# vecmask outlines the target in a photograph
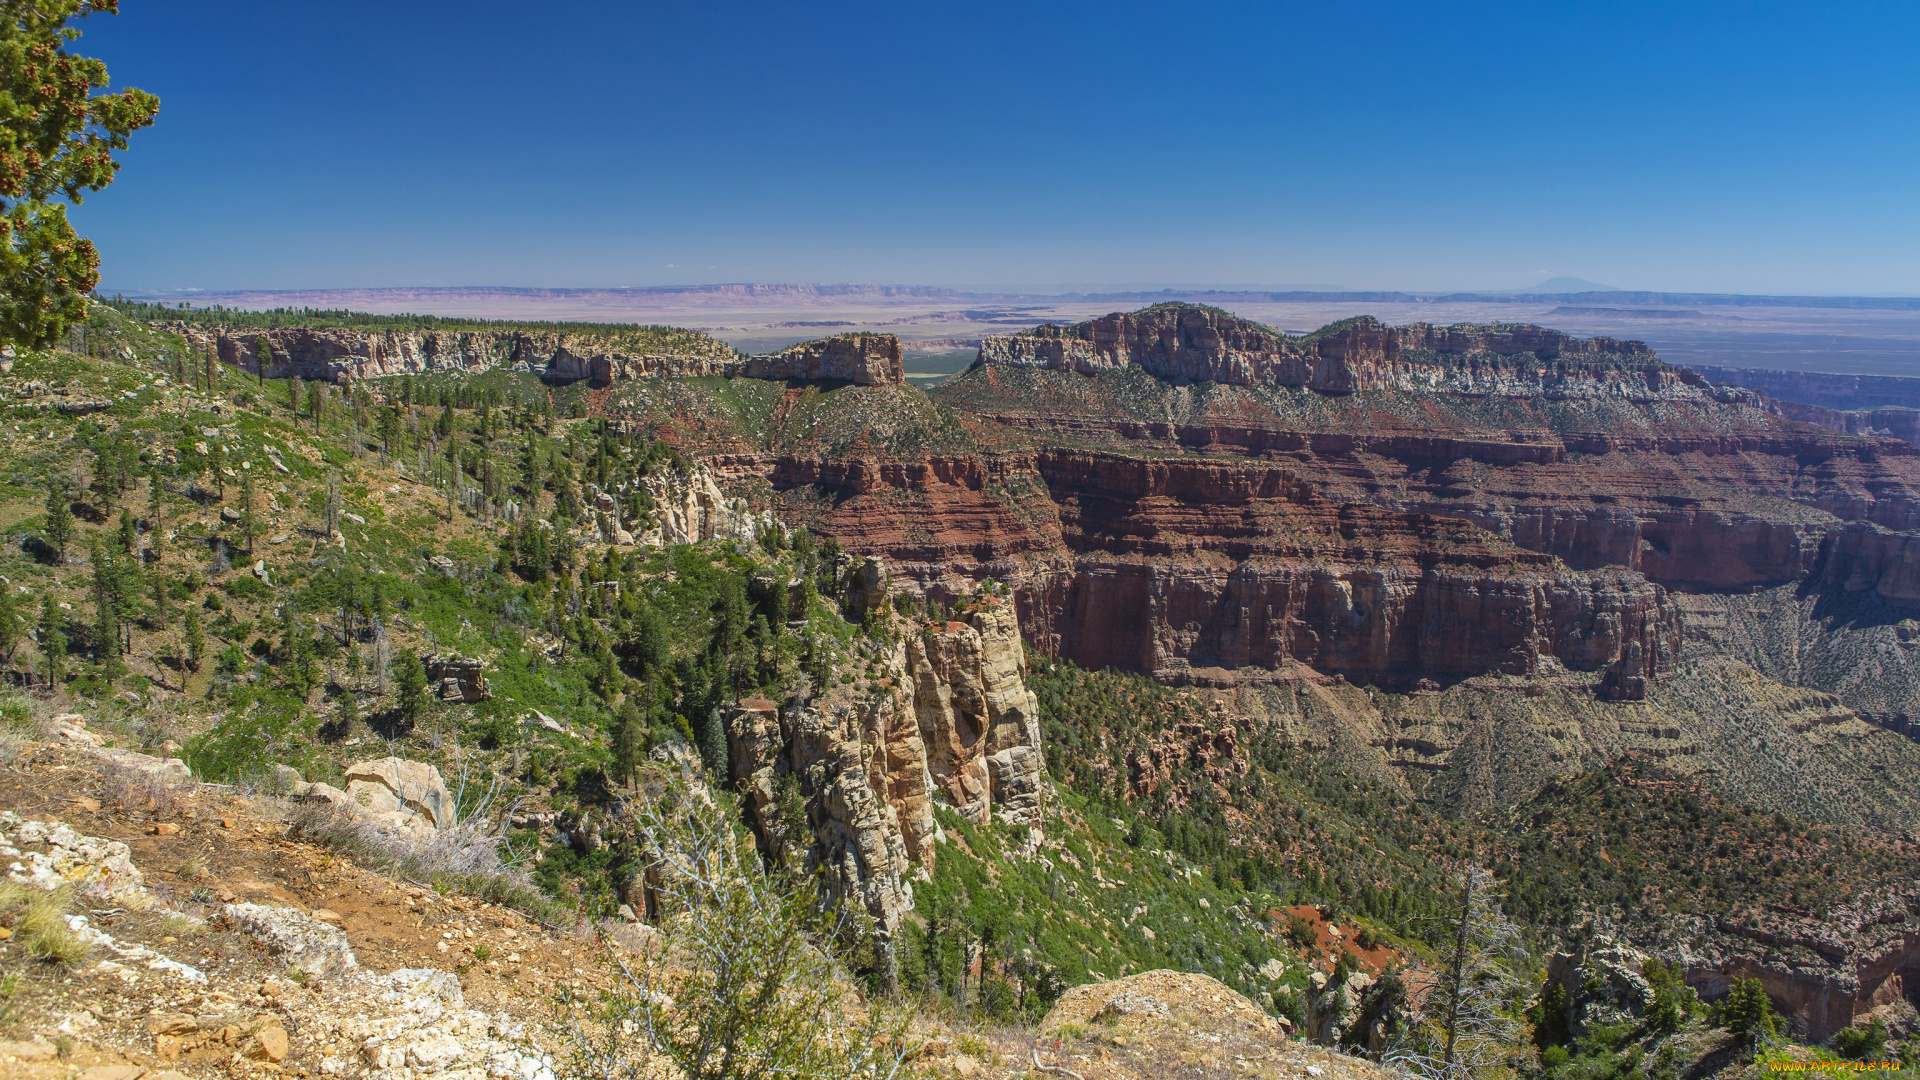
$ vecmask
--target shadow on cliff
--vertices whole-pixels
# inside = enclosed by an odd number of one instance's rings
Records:
[[[1813,576],[1801,585],[1796,593],[1799,598],[1814,600],[1807,617],[1828,630],[1842,628],[1858,630],[1894,626],[1906,620],[1920,618],[1920,604],[1888,599],[1870,590],[1847,590]]]

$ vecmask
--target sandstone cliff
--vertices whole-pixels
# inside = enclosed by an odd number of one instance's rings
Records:
[[[1366,390],[1430,391],[1549,398],[1609,396],[1638,401],[1695,398],[1715,392],[1699,375],[1662,364],[1644,344],[1604,338],[1581,339],[1532,325],[1387,326],[1369,317],[1352,319],[1305,338],[1293,338],[1217,309],[1167,303],[1132,313],[1116,313],[1069,327],[1047,326],[1021,334],[985,339],[978,354],[980,363],[1034,366],[1086,374],[1132,366],[1171,381],[1302,387],[1330,395]]]
[[[712,469],[703,462],[686,469],[667,468],[617,483],[604,490],[593,490],[591,508],[604,525],[602,542],[660,547],[690,543],[736,541],[752,543],[767,533],[783,533],[783,528],[768,511],[753,511],[743,499],[729,496],[720,489]],[[644,498],[636,502],[630,495],[644,492]]]
[[[731,367],[727,373],[749,378],[814,382],[829,381],[846,381],[865,386],[896,385],[904,383],[904,371],[899,340],[895,335],[868,334],[833,337],[801,344],[772,355],[752,357]]]
[[[912,879],[932,867],[942,834],[932,811],[936,801],[979,823],[991,816],[1038,833],[1044,764],[1037,703],[1024,681],[1025,658],[1013,606],[993,596],[980,596],[950,620],[921,624],[891,616],[886,639],[841,665],[870,672],[865,686],[828,686],[779,704],[763,699],[742,700],[727,716],[735,781],[751,808],[756,833],[768,850],[791,850],[823,874],[837,894],[861,901],[884,933],[891,934],[912,907]]]
[[[769,356],[743,357],[720,341],[698,332],[653,326],[632,331],[578,332],[503,330],[382,330],[290,328],[241,332],[175,323],[164,328],[187,338],[197,349],[213,351],[222,362],[268,379],[293,377],[337,383],[359,379],[437,371],[481,371],[503,366],[534,372],[550,383],[587,382],[602,387],[622,379],[711,376],[807,381],[843,381],[866,385],[898,385],[904,381],[899,342],[892,334],[836,337],[809,342]]]

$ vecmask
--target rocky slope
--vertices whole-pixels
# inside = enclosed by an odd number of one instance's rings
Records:
[[[934,798],[978,824],[995,814],[1002,822],[1029,827],[1038,844],[1040,786],[1045,770],[1037,703],[1022,678],[1027,662],[1011,604],[986,595],[954,619],[916,625],[902,620],[870,654],[858,689],[830,688],[820,698],[791,700],[782,705],[763,699],[741,700],[727,719],[735,784],[748,802],[758,836],[769,852],[792,848],[820,869],[839,894],[858,897],[889,936],[913,907],[912,879],[932,869],[943,834],[934,819]],[[876,565],[851,574],[857,603],[885,601],[887,589]]]
[[[534,372],[555,385],[587,382],[600,388],[619,380],[664,377],[724,376],[774,380],[843,381],[864,385],[896,385],[904,382],[899,341],[892,334],[834,337],[802,344],[768,356],[743,357],[724,344],[701,333],[660,327],[631,332],[468,331],[320,329],[226,330],[177,323],[164,328],[185,338],[197,352],[212,352],[221,362],[272,380],[292,377],[338,383],[367,378],[452,371],[473,373],[503,367]]]

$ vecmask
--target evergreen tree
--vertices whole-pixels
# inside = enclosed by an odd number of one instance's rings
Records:
[[[92,242],[77,235],[66,217],[66,206],[112,183],[119,167],[112,154],[125,149],[131,133],[151,124],[160,104],[155,96],[133,88],[97,95],[94,91],[111,85],[104,62],[67,51],[81,31],[68,23],[82,17],[117,11],[113,0],[37,0],[33,3],[8,3],[0,20],[0,76],[8,103],[0,149],[0,275],[0,342],[33,348],[50,348],[88,313],[88,298],[98,283],[99,255]]]
[[[102,665],[111,680],[124,672],[121,663],[122,650],[121,633],[129,597],[126,567],[101,543],[96,533],[89,552],[93,570],[92,588],[96,611],[94,650],[96,661]]]
[[[23,617],[19,611],[12,585],[0,581],[0,664],[10,663],[26,630]]]
[[[1729,1033],[1750,1044],[1777,1037],[1777,1025],[1771,1000],[1760,980],[1752,978],[1736,979],[1730,993],[1712,1006],[1709,1014],[1711,1022],[1726,1029]]]
[[[130,555],[134,554],[137,543],[138,533],[137,525],[133,516],[129,510],[122,508],[119,517],[117,531],[117,539],[123,553]]]
[[[291,375],[288,380],[288,406],[290,414],[297,419],[301,405],[303,381],[299,375]]]
[[[398,410],[391,408],[381,409],[377,423],[377,428],[383,452],[391,457],[399,440],[402,429]]]
[[[308,411],[313,422],[316,433],[320,432],[325,401],[325,388],[323,383],[317,380],[308,384],[307,393]]]
[[[252,470],[242,470],[241,525],[249,556],[253,555],[255,530],[254,499]]]
[[[201,621],[196,608],[190,605],[186,609],[183,628],[184,640],[184,660],[187,667],[193,671],[198,672],[203,664],[205,651],[205,639]]]
[[[396,710],[402,720],[410,726],[416,723],[425,712],[428,704],[427,683],[423,663],[413,651],[403,651],[396,657],[394,665],[394,676],[396,691]]]
[[[629,698],[616,710],[611,735],[612,767],[611,774],[613,779],[623,784],[629,783],[635,775],[644,751],[642,739],[645,720],[636,704]]]
[[[45,595],[43,599],[36,631],[37,642],[43,658],[46,678],[49,686],[55,686],[64,678],[65,664],[68,653],[66,621],[62,612],[51,595]]]
[[[224,502],[225,488],[225,481],[227,472],[225,447],[222,442],[216,440],[209,443],[208,462],[210,470],[217,485],[218,497]]]
[[[57,563],[64,563],[68,546],[74,538],[75,523],[71,508],[71,495],[65,484],[56,481],[48,490],[46,509],[46,539],[55,552]]]

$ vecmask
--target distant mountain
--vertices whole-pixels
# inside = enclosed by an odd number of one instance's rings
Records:
[[[1515,291],[1523,295],[1542,294],[1565,294],[1591,292],[1612,292],[1625,291],[1618,287],[1596,283],[1578,277],[1558,276],[1549,279],[1533,287]]]

